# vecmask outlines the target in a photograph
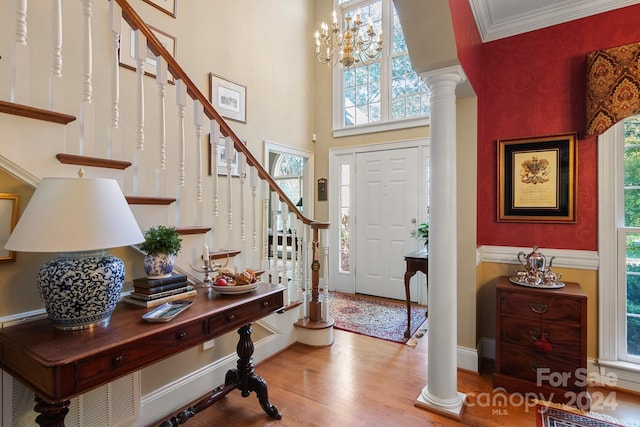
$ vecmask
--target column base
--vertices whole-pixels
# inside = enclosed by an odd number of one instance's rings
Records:
[[[297,333],[297,341],[303,344],[319,347],[332,345],[334,341],[333,328],[335,322],[331,318],[326,322],[321,321],[315,322],[307,319],[298,321],[299,322],[294,323]]]
[[[462,412],[463,414],[466,398],[466,394],[458,392],[457,391],[458,397],[455,402],[448,403],[434,400],[425,394],[427,393],[421,393],[418,397],[414,405],[414,406],[434,412],[459,421],[462,419]]]

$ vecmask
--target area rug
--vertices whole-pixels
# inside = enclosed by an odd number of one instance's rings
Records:
[[[623,421],[607,415],[593,412],[585,413],[574,408],[570,408],[563,405],[552,404],[545,401],[545,403],[536,405],[536,414],[537,427],[638,427],[639,423]]]
[[[356,295],[334,292],[329,292],[330,315],[335,321],[335,328],[394,342],[407,343],[410,339],[404,336],[407,327],[407,313],[406,302],[402,301],[374,299]],[[411,345],[415,345],[415,336],[426,332],[426,307],[412,304],[411,317],[411,335],[413,340]],[[418,331],[424,322],[425,325]]]

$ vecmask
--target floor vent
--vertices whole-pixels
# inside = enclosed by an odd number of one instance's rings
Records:
[[[116,427],[134,419],[139,414],[139,375],[137,372],[116,380],[72,399],[69,412],[65,418],[65,426],[70,427]],[[33,409],[35,404],[33,392],[5,372],[2,372],[2,427],[23,427],[35,425],[35,418],[38,414]]]

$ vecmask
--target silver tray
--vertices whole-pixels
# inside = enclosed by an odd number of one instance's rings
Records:
[[[517,277],[510,277],[510,281],[515,284],[528,287],[543,289],[557,289],[561,288],[565,286],[565,282],[557,282],[550,284],[534,284],[526,282],[518,281]]]
[[[169,302],[163,304],[152,310],[143,315],[143,319],[149,322],[168,322],[183,311],[190,307],[193,301],[189,300],[179,300],[175,301]]]

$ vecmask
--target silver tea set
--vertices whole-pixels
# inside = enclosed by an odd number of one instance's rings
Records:
[[[517,282],[531,286],[556,286],[563,275],[560,273],[556,273],[551,270],[552,263],[555,257],[547,258],[540,252],[538,247],[534,245],[532,253],[526,254],[522,251],[518,252],[517,259],[525,269],[516,271],[516,276]]]

